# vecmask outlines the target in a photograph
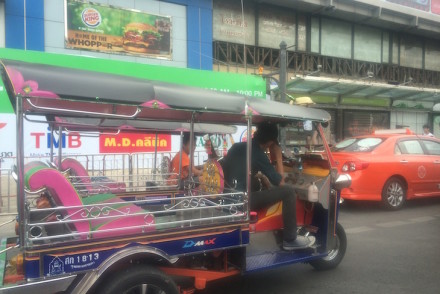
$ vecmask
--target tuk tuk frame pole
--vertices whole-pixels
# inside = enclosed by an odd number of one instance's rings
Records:
[[[156,129],[155,138],[155,146],[153,162],[153,166],[152,170],[153,174],[153,178],[154,182],[156,180],[156,176],[158,172],[157,171],[157,157],[158,149],[157,151],[158,139],[158,133]]]
[[[133,155],[131,152],[128,157],[128,161],[129,179],[129,186],[131,191],[133,191],[133,181],[134,177],[133,172]]]
[[[250,197],[251,189],[251,175],[252,169],[251,171],[252,149],[252,117],[246,101],[246,103],[245,110],[247,122],[247,141],[246,170],[247,171],[246,178],[246,182],[247,200],[248,206],[247,210],[249,211],[251,206],[251,201]],[[249,212],[247,215],[247,220],[249,220]]]
[[[58,142],[58,170],[60,171],[62,170],[61,166],[62,160],[62,149],[63,141],[62,126],[59,126],[59,130],[58,131],[59,135]]]
[[[25,201],[24,196],[24,132],[23,103],[23,99],[21,95],[17,95],[16,100],[16,128],[17,132],[16,137],[16,149],[17,157],[16,155],[17,178],[17,201],[18,213],[19,235],[19,244],[20,248],[24,248],[25,244],[26,213]]]
[[[182,185],[182,161],[183,143],[183,131],[181,131],[180,134],[180,143],[179,160],[179,166],[178,179],[179,177],[178,183],[178,187],[181,187]]]
[[[194,164],[194,148],[195,144],[194,140],[195,138],[194,134],[194,130],[195,112],[193,112],[191,116],[190,129],[190,148],[189,153],[190,155],[189,170],[188,174],[192,182],[193,178],[193,174],[192,171]]]
[[[54,158],[53,154],[54,150],[53,151],[54,143],[54,125],[52,124],[50,124],[50,137],[51,135],[50,140],[50,162],[54,162]],[[59,166],[61,163],[62,162],[59,162]]]

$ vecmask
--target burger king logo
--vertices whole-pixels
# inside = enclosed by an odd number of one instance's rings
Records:
[[[83,23],[89,27],[93,27],[91,28],[98,27],[101,23],[101,17],[100,12],[93,8],[85,8],[82,12],[82,19]]]

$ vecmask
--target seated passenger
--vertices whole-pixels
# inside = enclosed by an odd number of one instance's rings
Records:
[[[179,173],[180,153],[182,153],[182,163],[181,165],[182,169],[181,178],[182,180],[188,178],[189,174],[189,169],[190,161],[189,157],[190,151],[190,133],[184,133],[183,137],[182,146],[182,152],[178,152],[174,157],[171,162],[171,173],[174,173],[167,179],[174,180],[178,176],[174,175]],[[203,170],[198,167],[192,166],[192,171],[193,175],[197,177],[202,175]],[[192,152],[195,148],[195,144],[194,144]],[[172,183],[175,184],[175,182]]]
[[[292,186],[288,185],[284,185],[284,177],[278,172],[282,172],[278,164],[278,171],[273,167],[264,151],[269,148],[273,154],[274,157],[281,161],[281,149],[277,143],[278,133],[278,129],[275,124],[263,123],[258,126],[256,131],[252,140],[252,157],[251,162],[252,176],[260,172],[265,176],[267,182],[270,186],[265,190],[252,192],[250,200],[251,210],[257,210],[268,206],[282,200],[282,215],[284,227],[283,236],[283,249],[288,250],[302,249],[313,245],[314,239],[302,236],[297,236],[296,207],[296,195]],[[242,191],[246,191],[246,160],[247,142],[241,142],[233,145],[225,158],[223,167],[225,175],[225,181],[230,184],[235,180],[237,181],[236,189]]]

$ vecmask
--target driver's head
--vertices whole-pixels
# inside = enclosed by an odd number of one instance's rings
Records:
[[[190,141],[191,139],[190,134],[189,132],[185,132],[183,135],[182,146],[185,153],[190,154]],[[194,144],[193,149],[195,149],[195,135],[194,138]]]
[[[254,134],[254,137],[257,142],[261,145],[267,146],[267,147],[273,144],[274,143],[278,144],[278,128],[276,124],[268,122],[263,122],[257,126],[257,130]]]

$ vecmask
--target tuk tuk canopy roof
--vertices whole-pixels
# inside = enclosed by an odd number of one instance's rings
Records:
[[[18,95],[24,96],[23,105],[25,113],[44,115],[52,114],[57,117],[59,123],[64,122],[68,123],[68,117],[107,118],[117,119],[122,124],[125,120],[172,121],[190,121],[193,115],[196,122],[213,123],[243,123],[245,114],[252,115],[252,122],[257,123],[267,120],[275,122],[281,122],[291,120],[308,120],[324,122],[330,120],[330,115],[323,110],[292,105],[234,94],[219,92],[162,82],[104,73],[11,60],[1,60],[4,83],[7,88],[12,104],[15,105],[15,100]],[[113,121],[110,125],[116,127],[117,123]]]
[[[69,117],[63,116],[61,124],[59,119],[53,122],[55,127],[60,126],[64,127],[68,131],[89,131],[94,132],[101,131],[114,132],[119,130],[130,131],[128,132],[139,131],[160,132],[178,134],[181,132],[190,132],[192,124],[183,122],[152,121],[132,120],[110,119],[75,117]],[[232,125],[199,123],[194,123],[193,130],[195,134],[211,134],[215,133],[220,134],[233,134],[237,132],[237,127]]]

